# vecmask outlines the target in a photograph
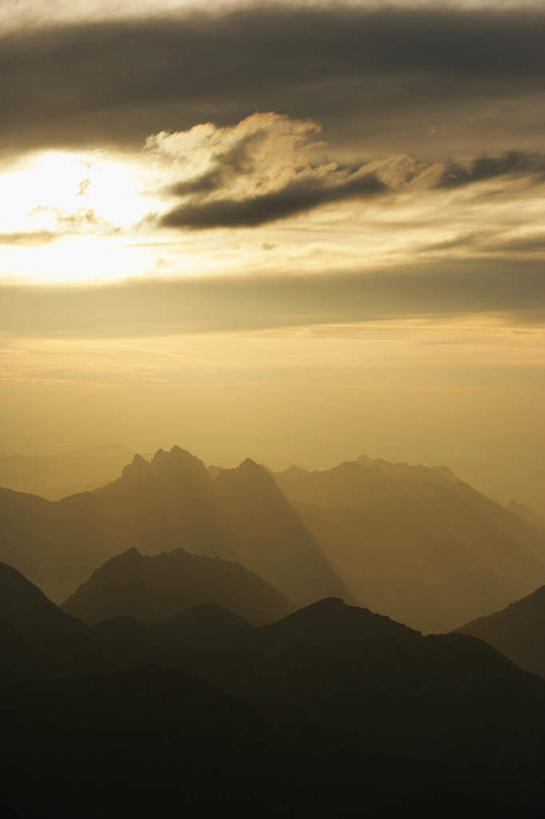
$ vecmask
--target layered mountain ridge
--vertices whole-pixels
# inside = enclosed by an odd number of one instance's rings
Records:
[[[0,667],[9,671],[0,678],[2,741],[9,750],[0,777],[6,815],[73,817],[74,805],[83,802],[83,815],[114,817],[128,811],[138,817],[180,806],[210,816],[227,804],[239,807],[241,816],[303,815],[311,806],[315,816],[354,815],[370,809],[388,817],[413,808],[420,815],[538,816],[545,803],[541,762],[545,748],[545,681],[523,671],[482,641],[463,634],[425,636],[385,616],[327,597],[266,626],[253,626],[218,604],[193,607],[164,620],[117,617],[87,627],[53,605],[19,573],[4,565],[0,569],[0,626],[11,629],[11,644],[0,641]],[[21,645],[33,662],[20,667]],[[132,552],[120,562],[146,560]],[[59,665],[59,656],[72,658],[70,664]]]
[[[386,612],[394,618],[425,631],[446,631],[456,627],[470,611],[489,612],[533,589],[537,578],[545,578],[545,539],[539,531],[510,510],[503,508],[458,479],[447,467],[432,468],[391,463],[362,457],[326,470],[313,472],[297,468],[275,474],[278,483],[343,580],[348,584],[354,598],[372,609]]]
[[[346,594],[346,590],[297,514],[266,470],[249,460],[232,470],[223,470],[214,479],[202,461],[179,447],[173,447],[168,453],[160,449],[149,462],[137,454],[117,480],[92,492],[74,495],[55,502],[0,489],[0,515],[3,525],[0,535],[0,557],[11,563],[44,588],[54,600],[64,600],[101,563],[125,550],[136,548],[150,555],[181,548],[195,554],[219,557],[241,563],[298,603],[304,603],[331,593]]]
[[[65,600],[96,567],[117,554],[133,548],[151,556],[178,549],[240,563],[300,606],[333,595],[386,613],[423,631],[448,631],[465,622],[498,609],[532,590],[541,578],[545,583],[545,534],[515,513],[498,505],[456,478],[447,467],[426,467],[360,458],[320,472],[294,467],[276,475],[248,458],[235,469],[207,468],[201,460],[178,446],[167,452],[160,450],[149,460],[137,454],[117,480],[98,489],[53,502],[8,490],[0,490],[0,559],[15,566],[57,601]]]

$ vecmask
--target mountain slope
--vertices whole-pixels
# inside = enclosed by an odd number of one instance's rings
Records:
[[[205,604],[215,604],[230,609],[251,622],[258,624],[268,623],[280,618],[293,609],[293,604],[272,586],[240,565],[215,558],[193,555],[181,549],[151,557],[141,555],[135,548],[110,560],[94,572],[86,583],[74,592],[63,605],[64,610],[90,624],[116,617],[133,617],[145,621],[154,621],[175,616],[187,608]]]
[[[41,591],[18,572],[5,564],[0,563],[0,684],[31,678],[46,679],[74,673],[95,672],[104,667],[104,662],[91,641],[86,626],[50,602]]]
[[[70,496],[55,502],[0,489],[0,558],[24,573],[57,602],[66,599],[97,566],[122,551],[136,548],[151,555],[182,548],[189,552],[241,563],[300,605],[331,595],[354,600],[425,631],[446,631],[527,594],[541,580],[545,582],[545,534],[513,512],[499,506],[460,481],[445,467],[430,469],[361,458],[318,473],[293,468],[272,478],[266,469],[249,460],[232,470],[209,469],[197,458],[175,446],[169,453],[159,450],[150,462],[137,455],[118,480],[93,492]]]
[[[291,505],[266,469],[247,458],[238,468],[221,471],[214,481],[214,489],[220,512],[229,541],[236,545],[236,555],[238,560],[288,593],[294,599],[304,603],[332,594],[346,593],[346,589],[333,573],[329,563]]]
[[[491,645],[522,668],[545,678],[545,585],[526,597],[493,614],[479,618],[459,628],[458,632],[476,637]]]
[[[482,641],[460,634],[426,636],[378,614],[330,598],[318,602],[266,627],[248,627],[223,613],[205,608],[183,613],[175,622],[151,624],[149,633],[140,639],[137,663],[141,664],[148,655],[153,662],[190,671],[248,704],[294,742],[303,737],[305,742],[372,749],[374,753],[443,760],[457,784],[479,777],[484,765],[501,770],[505,788],[521,788],[520,770],[513,770],[513,779],[501,766],[515,758],[531,767],[545,750],[545,682],[526,673]],[[112,621],[100,625],[103,644],[123,625]],[[112,651],[119,657],[115,640]]]
[[[302,520],[351,591],[354,599],[376,610],[384,611],[396,619],[426,631],[449,630],[465,620],[504,605],[535,587],[536,579],[545,578],[545,537],[518,516],[498,505],[460,481],[445,467],[430,469],[361,458],[326,471],[314,472],[292,470],[276,475],[279,485],[295,506]]]
[[[149,555],[186,547],[190,552],[241,562],[299,602],[317,599],[325,594],[342,593],[344,589],[319,547],[264,469],[254,464],[251,479],[247,479],[248,466],[212,477],[201,460],[174,446],[170,452],[158,451],[150,462],[137,455],[118,480],[92,492],[75,495],[53,502],[0,489],[0,558],[15,566],[56,600],[63,600],[101,563],[123,550],[139,548]]]

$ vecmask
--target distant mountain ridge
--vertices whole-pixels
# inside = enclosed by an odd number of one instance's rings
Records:
[[[262,625],[279,619],[295,608],[293,603],[269,584],[239,564],[215,558],[193,555],[180,549],[150,557],[141,555],[135,548],[111,559],[92,574],[90,578],[65,601],[62,607],[65,611],[90,624],[116,617],[132,617],[149,622],[176,616],[186,609],[207,604],[213,604],[227,608],[254,624]]]
[[[334,595],[384,612],[423,631],[447,631],[528,593],[545,575],[545,533],[514,512],[501,507],[456,478],[447,467],[426,467],[360,458],[320,472],[295,468],[276,474],[248,459],[234,469],[207,468],[200,459],[176,446],[168,452],[160,450],[149,460],[136,455],[117,480],[96,490],[52,502],[8,490],[0,490],[0,558],[15,566],[57,601],[65,600],[99,564],[133,547],[150,556],[182,548],[188,552],[240,563],[300,605]]]
[[[373,609],[386,612],[398,620],[425,631],[447,631],[457,626],[469,612],[484,612],[502,606],[534,587],[537,578],[545,578],[545,536],[519,516],[495,503],[460,480],[446,467],[429,467],[390,463],[361,456],[357,460],[343,463],[327,470],[309,471],[295,467],[275,475],[278,483],[357,600]]]
[[[542,586],[528,596],[511,604],[502,610],[474,620],[457,629],[459,633],[470,635],[479,638],[495,648],[525,670],[545,677],[545,586]]]
[[[148,555],[184,548],[191,552],[239,562],[300,604],[333,593],[346,594],[346,590],[297,514],[265,469],[248,460],[235,469],[222,471],[213,478],[201,460],[178,447],[167,452],[159,450],[149,462],[137,454],[117,480],[92,492],[74,495],[55,502],[0,489],[0,556],[42,586],[53,599],[64,600],[101,563],[124,550],[139,548]]]

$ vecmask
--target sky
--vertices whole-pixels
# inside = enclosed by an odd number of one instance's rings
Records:
[[[140,2],[6,0],[0,3],[0,295],[1,414],[0,453],[35,452],[116,442],[144,451],[177,443],[221,465],[249,455],[277,467],[293,462],[322,467],[359,455],[448,465],[487,490],[540,472],[544,442],[545,376],[545,144],[545,15],[541,3],[397,2]]]

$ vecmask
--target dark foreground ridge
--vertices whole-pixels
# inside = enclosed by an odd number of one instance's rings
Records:
[[[420,816],[531,816],[545,809],[542,762],[545,745],[545,682],[521,670],[483,642],[461,634],[425,636],[392,620],[329,597],[269,625],[257,627],[218,605],[195,606],[166,619],[147,622],[128,617],[112,618],[88,628],[57,609],[21,576],[6,569],[9,585],[23,605],[0,610],[2,624],[1,667],[13,665],[14,649],[34,628],[28,610],[41,605],[40,616],[47,617],[49,654],[41,654],[41,673],[28,666],[16,685],[1,686],[0,713],[5,759],[0,776],[3,816],[145,817],[187,810],[193,816],[211,816],[233,810],[245,817],[398,815],[417,810]],[[55,646],[63,643],[68,622],[84,648],[82,665],[59,671]],[[101,658],[101,668],[89,674],[88,651]],[[55,673],[45,678],[47,663]]]

